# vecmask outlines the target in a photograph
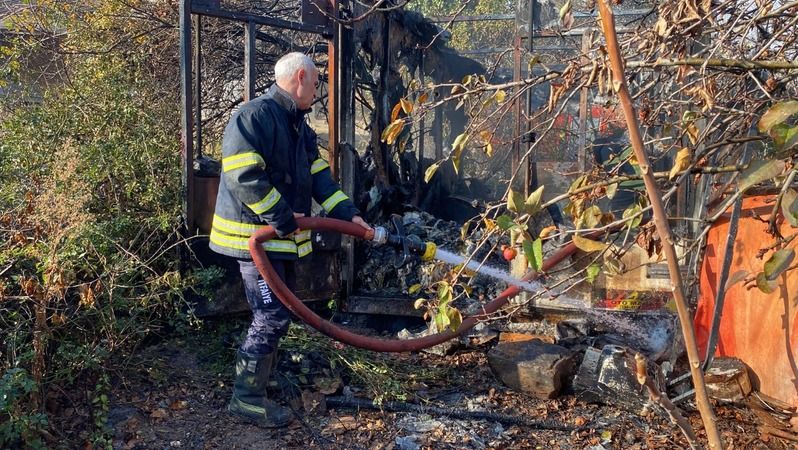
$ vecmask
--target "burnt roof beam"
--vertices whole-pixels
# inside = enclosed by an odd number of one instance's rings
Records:
[[[252,14],[232,11],[200,5],[192,4],[190,13],[219,18],[247,23],[251,22],[258,25],[274,27],[302,32],[326,35],[331,34],[331,29],[326,26],[305,24],[300,22],[295,22],[277,18],[266,17]]]

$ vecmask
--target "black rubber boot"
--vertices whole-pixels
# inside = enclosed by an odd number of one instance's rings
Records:
[[[254,424],[268,428],[276,428],[286,426],[292,419],[292,414],[290,410],[267,398],[267,388],[269,379],[276,355],[276,351],[264,356],[251,354],[238,350],[235,365],[235,378],[232,397],[228,407],[229,412]]]

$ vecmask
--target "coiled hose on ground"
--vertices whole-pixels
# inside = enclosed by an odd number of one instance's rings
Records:
[[[522,290],[516,286],[510,286],[497,297],[485,305],[480,314],[466,317],[456,331],[448,329],[437,334],[408,340],[376,338],[353,333],[320,317],[312,311],[287,287],[274,270],[261,243],[276,237],[276,233],[272,227],[268,226],[256,232],[249,240],[250,252],[259,271],[279,300],[294,314],[308,324],[326,335],[346,344],[365,349],[381,352],[412,352],[431,347],[457,337],[473,327],[481,318],[485,318],[503,306],[513,297]],[[321,217],[304,217],[296,219],[298,227],[304,230],[333,231],[366,240],[372,240],[375,233],[351,222]],[[548,271],[577,250],[573,243],[569,243],[544,261],[542,271]],[[538,276],[536,272],[529,272],[521,280],[526,281],[534,281]]]

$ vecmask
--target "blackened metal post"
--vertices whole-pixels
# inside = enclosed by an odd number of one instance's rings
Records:
[[[417,164],[415,186],[415,191],[414,204],[418,206],[421,199],[421,193],[423,185],[423,179],[425,170],[424,165],[425,137],[425,120],[422,118],[419,124],[417,139]],[[425,86],[424,71],[424,55],[422,51],[419,51],[419,64],[418,69],[419,79],[421,86]]]
[[[337,40],[338,58],[338,88],[339,115],[338,119],[339,137],[341,141],[338,154],[340,180],[342,189],[350,198],[355,199],[355,181],[357,164],[355,126],[355,101],[352,65],[353,65],[354,47],[353,31],[351,27],[344,27],[338,26],[335,35]],[[354,262],[354,241],[350,238],[343,241],[344,260],[341,272],[347,297],[352,293],[355,273]],[[337,9],[332,11],[337,15],[342,7],[353,6],[349,0],[340,0]]]
[[[181,121],[182,125],[181,142],[182,170],[182,210],[186,235],[193,235],[195,231],[195,224],[193,206],[193,162],[194,158],[193,139],[194,139],[192,109],[193,104],[192,97],[192,38],[191,15],[191,0],[181,0],[179,8],[181,88]]]
[[[443,159],[443,112],[442,110],[443,106],[439,106],[434,109],[433,126],[433,139],[436,161]],[[443,92],[439,89],[434,90],[439,93]]]
[[[525,180],[524,187],[526,196],[538,188],[539,183],[538,179],[537,164],[535,160],[534,155],[530,154],[527,159],[526,164]],[[529,0],[528,7],[529,12],[527,29],[528,33],[528,51],[531,56],[534,52],[534,26],[535,4],[536,0]],[[526,96],[526,117],[532,117],[533,103],[532,89],[527,89]],[[531,128],[531,124],[527,121],[526,125],[519,130],[523,132],[526,137]],[[530,140],[525,139],[521,141],[525,141],[529,146],[533,144]],[[528,76],[532,78],[531,67]]]
[[[256,81],[257,77],[256,66],[256,26],[254,21],[249,21],[245,24],[244,43],[244,102],[249,101],[256,97]]]
[[[202,17],[198,15],[193,17],[194,23],[193,61],[194,73],[194,116],[196,139],[195,151],[197,157],[201,156],[203,152],[202,129],[202,121],[201,123],[202,111],[201,106],[202,97],[201,50],[201,33]]]

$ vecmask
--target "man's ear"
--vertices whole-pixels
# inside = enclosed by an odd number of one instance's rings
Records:
[[[297,72],[297,79],[300,85],[302,83],[306,76],[306,71],[304,68],[300,68]]]

